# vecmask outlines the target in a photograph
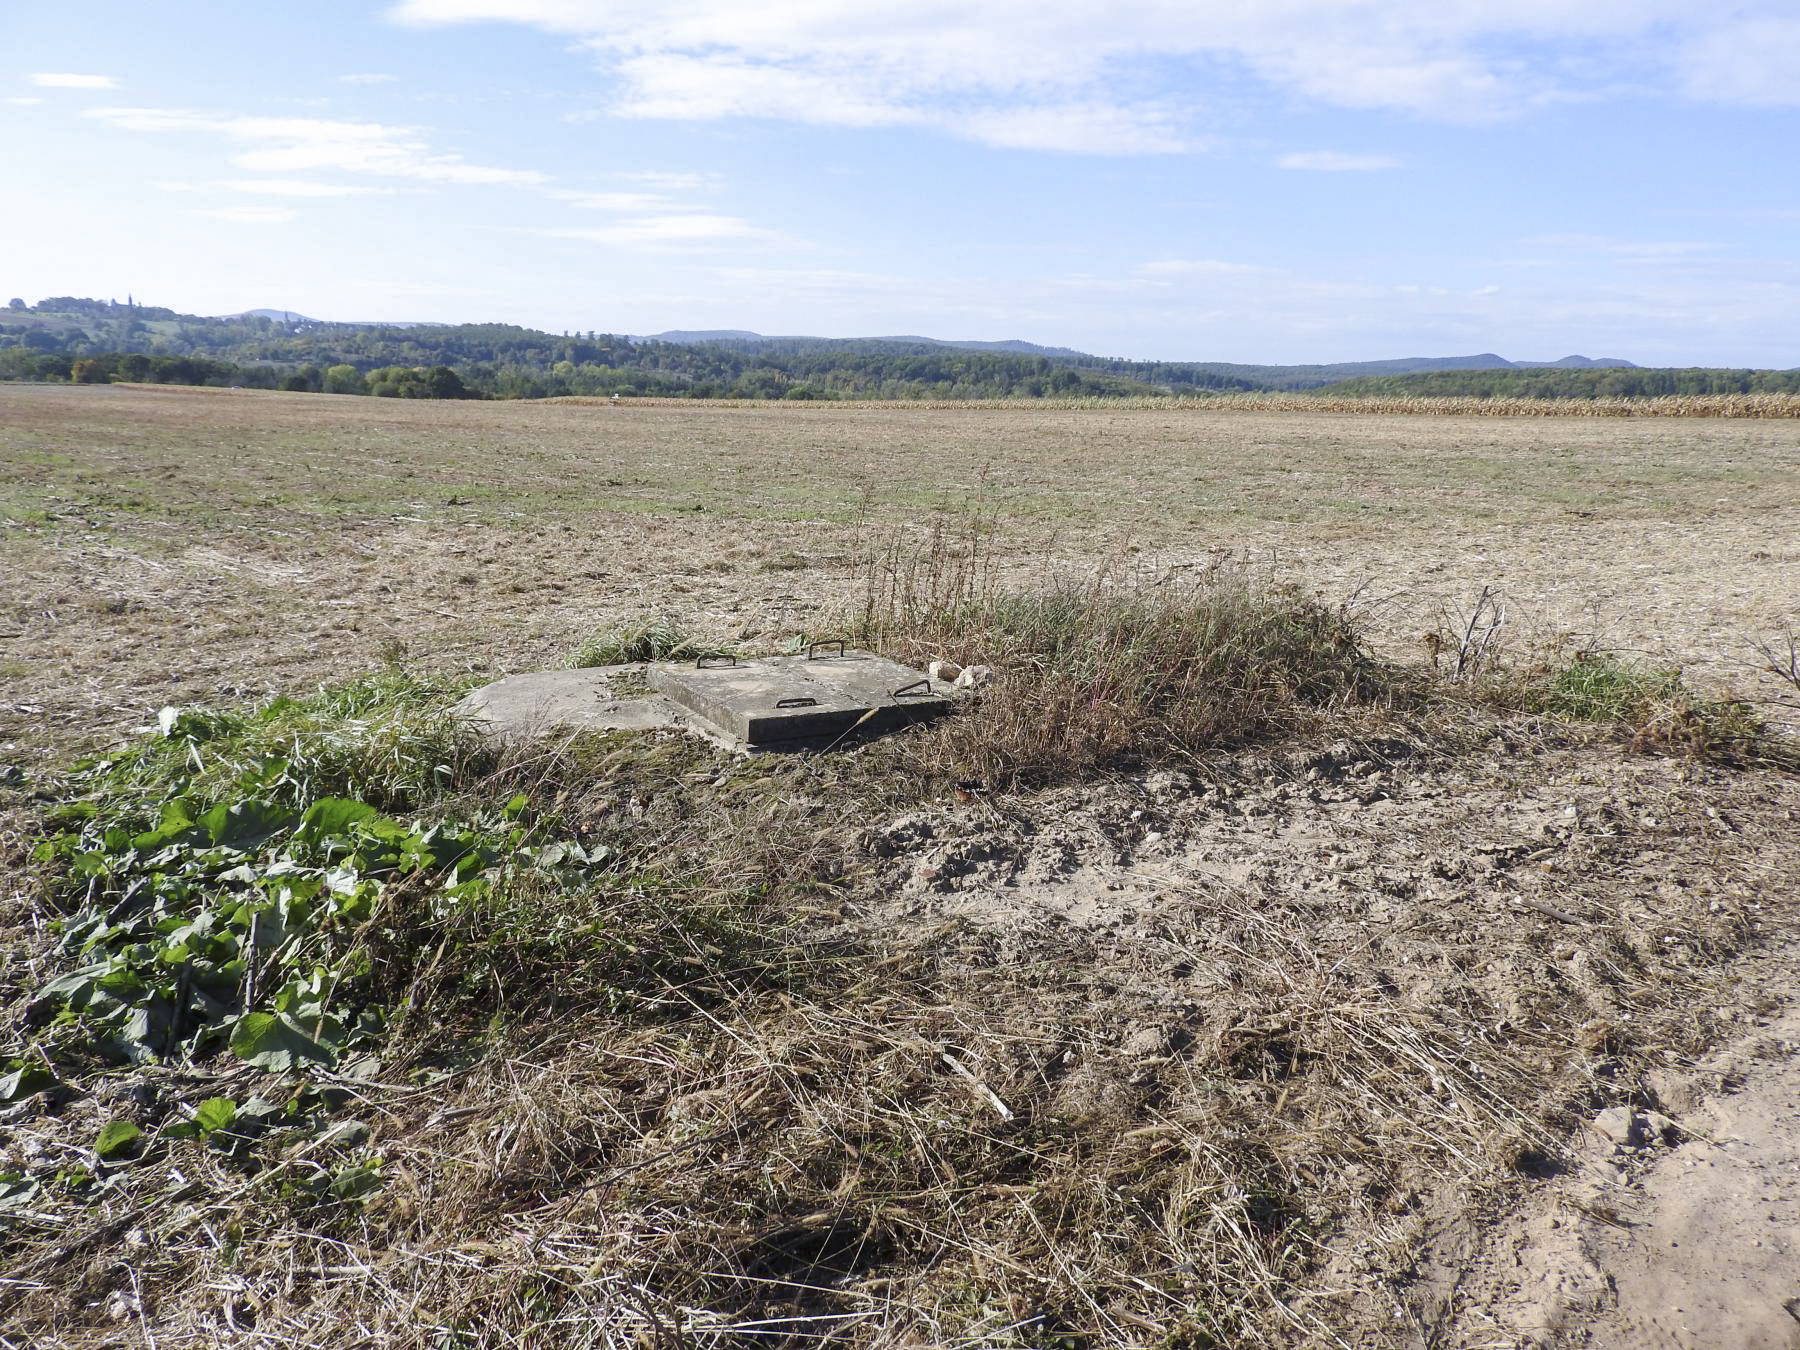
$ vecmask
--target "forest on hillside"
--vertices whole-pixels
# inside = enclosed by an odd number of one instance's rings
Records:
[[[128,302],[65,296],[0,308],[0,380],[160,383],[422,398],[515,398],[641,396],[753,399],[896,399],[1105,398],[1316,390],[1334,395],[1607,398],[1684,394],[1800,391],[1800,371],[1647,370],[1616,363],[1597,368],[1514,365],[1495,355],[1304,366],[1124,360],[1060,351],[1006,349],[1013,344],[957,344],[928,339],[765,338],[752,335],[669,341],[594,332],[554,334],[507,324],[357,324],[262,313],[209,318]]]

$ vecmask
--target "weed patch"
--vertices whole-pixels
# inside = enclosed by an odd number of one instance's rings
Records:
[[[645,618],[630,624],[601,627],[583,638],[569,654],[568,663],[571,668],[594,668],[676,658],[719,654],[719,649],[694,641],[677,620],[661,615]]]
[[[1617,735],[1637,750],[1727,761],[1750,756],[1780,761],[1790,752],[1769,739],[1765,726],[1750,705],[1729,696],[1709,694],[1687,685],[1678,671],[1645,667],[1610,654],[1581,652],[1565,662],[1537,667],[1517,674],[1494,670],[1479,681],[1482,695],[1501,710],[1533,714],[1564,723],[1596,726]]]
[[[1057,579],[1027,592],[999,585],[983,565],[977,529],[960,542],[938,535],[912,555],[889,550],[872,564],[862,607],[851,623],[856,639],[918,666],[936,658],[992,667],[993,678],[976,703],[925,742],[952,772],[992,784],[1061,782],[1098,771],[1195,757],[1207,749],[1238,745],[1296,730],[1334,706],[1380,701],[1392,694],[1391,679],[1364,652],[1349,616],[1292,587],[1271,585],[1225,568],[1190,582],[1162,582],[1101,572],[1086,580]]]
[[[195,1062],[226,1050],[258,1069],[329,1068],[380,1049],[391,1010],[429,1007],[440,1034],[462,1011],[461,1028],[572,1004],[624,1007],[695,982],[696,972],[747,961],[745,927],[732,918],[737,897],[698,892],[679,877],[565,836],[561,820],[535,811],[526,792],[496,803],[491,776],[498,751],[474,741],[441,709],[440,689],[386,676],[241,712],[164,711],[158,736],[76,770],[35,854],[68,909],[56,922],[66,972],[41,989],[32,1009],[51,1046],[91,1049],[112,1060]]]

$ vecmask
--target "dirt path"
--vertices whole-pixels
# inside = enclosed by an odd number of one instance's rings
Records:
[[[1800,971],[1766,954],[1747,963],[1746,974],[1754,981],[1741,1033],[1685,1073],[1649,1076],[1646,1086],[1655,1106],[1611,1108],[1594,1117],[1563,1176],[1482,1242],[1439,1249],[1459,1309],[1427,1346],[1588,1347],[1592,1350],[1800,1350],[1800,1000]]]
[[[1618,1306],[1594,1329],[1593,1344],[1611,1350],[1642,1346],[1705,1350],[1745,1347],[1792,1350],[1800,1346],[1800,1128],[1800,1007],[1790,1006],[1782,1016],[1708,1062],[1708,1073],[1721,1079],[1723,1089],[1678,1118],[1687,1141],[1659,1154],[1624,1206],[1634,1229],[1595,1232],[1592,1247],[1594,1261],[1614,1282]]]

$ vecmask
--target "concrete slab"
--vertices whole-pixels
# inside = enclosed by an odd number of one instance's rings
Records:
[[[560,728],[608,730],[648,730],[682,725],[689,719],[667,699],[647,692],[641,665],[537,672],[509,676],[468,694],[456,707],[456,712],[497,731],[531,736]]]
[[[773,747],[785,743],[830,741],[850,734],[873,735],[945,713],[953,706],[954,696],[948,686],[931,681],[924,673],[867,652],[821,643],[813,654],[729,662],[729,658],[709,659],[698,663],[653,665],[646,670],[650,685],[668,699],[747,747]]]

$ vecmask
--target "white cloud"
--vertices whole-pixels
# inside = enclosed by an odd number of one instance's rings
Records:
[[[399,76],[389,73],[353,73],[341,75],[336,77],[337,82],[354,85],[369,86],[396,82]]]
[[[1359,154],[1325,151],[1288,153],[1275,161],[1279,168],[1294,170],[1327,171],[1377,171],[1400,167],[1401,161],[1394,156],[1374,154]]]
[[[31,75],[31,82],[38,87],[107,90],[117,88],[117,82],[113,77],[101,75],[58,73],[38,73]]]
[[[1625,259],[1654,260],[1681,259],[1718,252],[1719,245],[1710,242],[1686,240],[1631,240],[1602,235],[1572,233],[1535,236],[1524,241],[1529,244],[1567,251],[1609,255]]]
[[[966,119],[955,117],[941,119],[938,125],[995,147],[1097,154],[1169,153],[1197,147],[1198,142],[1176,129],[1176,120],[1165,108],[1110,106],[1099,102],[1061,105],[1041,105],[984,111]]]
[[[34,106],[42,104],[44,100],[39,97],[23,96],[11,96],[0,101],[9,106],[24,107]]]
[[[1778,106],[1800,106],[1800,17],[1771,17],[1729,23],[1705,35],[1684,52],[1686,92],[1695,98],[1718,102]]]
[[[355,196],[392,195],[396,189],[359,185],[337,184],[303,180],[279,179],[241,179],[200,183],[176,181],[157,182],[159,190],[170,192],[229,192],[241,194],[298,198],[335,198]]]
[[[620,247],[683,248],[729,243],[780,241],[781,236],[737,217],[696,212],[626,218],[613,225],[593,227],[543,228],[533,232],[546,237],[568,239]]]
[[[708,191],[718,188],[720,179],[715,174],[696,172],[651,170],[643,171],[622,172],[615,175],[621,181],[637,183],[660,192],[685,192]]]
[[[245,194],[301,198],[337,198],[355,196],[392,195],[397,189],[290,179],[249,179],[245,180],[230,180],[219,185],[226,190]]]
[[[237,207],[189,210],[186,214],[238,224],[255,225],[276,225],[290,222],[296,218],[296,213],[290,209],[274,207],[241,206]]]
[[[676,205],[666,194],[639,192],[600,192],[548,189],[546,195],[580,209],[617,213],[647,213],[668,211]]]
[[[1685,0],[1288,0],[1236,0],[989,0],[981,6],[928,0],[797,0],[783,5],[748,5],[739,0],[665,0],[654,7],[620,0],[400,0],[389,13],[405,23],[515,22],[576,39],[616,83],[616,115],[684,119],[767,117],[828,125],[929,127],[995,145],[1104,153],[1145,153],[1191,147],[1212,101],[1234,96],[1240,74],[1330,106],[1392,110],[1440,120],[1477,121],[1518,114],[1562,100],[1603,96],[1621,87],[1751,103],[1800,102],[1800,27],[1789,0],[1736,0],[1706,9]]]
[[[264,173],[340,172],[454,184],[536,186],[548,180],[539,172],[469,164],[458,155],[435,152],[417,129],[327,119],[242,116],[219,117],[181,110],[145,108],[99,108],[85,114],[121,129],[149,133],[205,133],[241,147],[231,158],[238,167]]]
[[[1189,275],[1245,275],[1267,273],[1270,269],[1254,265],[1211,259],[1167,259],[1148,262],[1134,269],[1135,275],[1156,279],[1163,279]]]

